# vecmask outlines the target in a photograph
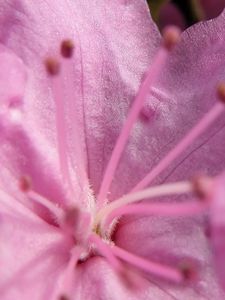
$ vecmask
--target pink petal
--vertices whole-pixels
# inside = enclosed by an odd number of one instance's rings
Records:
[[[49,298],[52,292],[57,286],[57,279],[65,266],[69,250],[64,242],[62,242],[62,236],[56,230],[45,223],[40,219],[26,210],[17,202],[1,190],[0,194],[1,198],[0,207],[0,225],[1,230],[0,239],[1,264],[0,277],[0,291],[2,300],[17,299],[22,299],[27,300],[31,298],[37,300]],[[45,278],[45,285],[43,285],[43,278]]]

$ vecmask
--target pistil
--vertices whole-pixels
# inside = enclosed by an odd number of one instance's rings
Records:
[[[72,293],[73,283],[75,279],[76,266],[78,262],[80,256],[83,250],[77,247],[75,248],[73,248],[71,252],[71,257],[64,273],[63,278],[61,285],[61,287],[57,293],[57,299],[60,300],[68,300],[72,299]]]
[[[58,151],[60,167],[62,178],[66,184],[67,190],[68,188],[70,195],[70,199],[75,195],[72,184],[69,169],[68,153],[67,149],[66,136],[65,120],[64,105],[63,101],[64,97],[63,90],[61,74],[60,69],[60,64],[58,60],[53,58],[48,58],[46,61],[46,69],[50,77],[52,88],[53,97],[55,102],[56,116],[56,129],[57,135]]]
[[[63,210],[59,207],[57,207],[55,203],[51,202],[51,201],[33,190],[32,189],[32,184],[31,180],[28,176],[25,176],[21,177],[19,182],[19,186],[22,192],[26,193],[28,197],[30,200],[42,205],[44,207],[48,209],[52,214],[57,222],[60,222],[63,216]]]
[[[166,184],[153,187],[134,193],[131,193],[124,196],[108,204],[100,210],[99,211],[96,216],[95,221],[96,226],[104,220],[110,214],[115,210],[128,204],[135,203],[133,202],[138,202],[143,199],[150,199],[154,197],[165,196],[171,195],[182,194],[195,191],[193,189],[193,185],[192,183],[187,181],[188,182],[179,182]]]

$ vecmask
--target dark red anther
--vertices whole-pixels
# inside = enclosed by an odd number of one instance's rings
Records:
[[[61,44],[61,55],[65,58],[71,58],[73,56],[74,50],[74,43],[70,40],[64,40]]]
[[[182,262],[180,265],[180,270],[182,274],[183,280],[186,281],[194,280],[195,279],[197,274],[196,273],[195,268],[192,263],[188,262]]]
[[[32,186],[31,178],[28,176],[24,176],[20,178],[19,183],[19,188],[22,190],[20,191],[26,192],[30,190]]]
[[[58,299],[59,300],[70,300],[70,298],[68,296],[64,295],[60,295]]]
[[[67,208],[65,212],[64,219],[64,221],[65,225],[71,228],[75,228],[79,222],[80,212],[78,208],[76,207],[70,207],[72,208]]]
[[[173,47],[178,43],[180,39],[180,35],[181,33],[180,29],[175,26],[169,26],[165,28],[163,32],[163,43],[164,47],[168,50],[172,50]]]
[[[225,83],[220,83],[217,87],[217,94],[220,100],[224,103],[225,103]]]
[[[212,179],[210,177],[204,176],[200,176],[198,177],[197,177],[192,180],[193,188],[194,192],[195,192],[199,199],[204,200],[206,199],[210,191],[211,186],[212,182]]]
[[[47,73],[52,76],[54,76],[58,74],[60,70],[60,65],[58,60],[54,58],[47,58],[45,61],[45,65]]]

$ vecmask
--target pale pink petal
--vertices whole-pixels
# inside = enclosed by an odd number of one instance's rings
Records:
[[[55,228],[47,224],[18,203],[16,199],[13,199],[1,190],[0,213],[0,251],[1,255],[0,286],[1,299],[5,300],[20,299],[28,300],[32,298],[36,300],[45,299],[50,299],[52,292],[57,286],[57,279],[67,263],[69,251],[69,245],[67,245]],[[42,283],[44,278],[45,284]]]
[[[26,81],[26,70],[24,65],[20,59],[2,45],[0,45],[0,62],[1,66],[0,73],[0,80],[1,84],[0,91],[0,103],[1,111],[9,107],[16,106],[18,102],[22,102],[24,94],[25,87]]]

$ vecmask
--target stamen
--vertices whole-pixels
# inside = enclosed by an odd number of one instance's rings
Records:
[[[148,185],[164,170],[189,146],[203,133],[207,130],[210,125],[219,117],[224,110],[224,105],[221,103],[216,103],[211,109],[187,134],[162,160],[158,163],[158,165],[149,172],[132,190],[132,192],[142,189]]]
[[[191,281],[189,280],[193,281],[195,278],[196,280],[197,274],[195,270],[196,268],[191,263],[187,261],[183,261],[182,263],[181,261],[180,268],[179,266],[181,273],[182,271],[183,279],[186,281]]]
[[[217,86],[217,90],[218,98],[223,102],[225,102],[225,84],[223,83],[219,83],[218,88]]]
[[[168,57],[169,53],[169,47],[161,47],[158,52],[152,65],[148,71],[145,79],[142,83],[134,102],[123,127],[117,140],[111,156],[107,166],[105,172],[100,189],[98,197],[98,201],[99,205],[103,204],[107,196],[107,193],[111,184],[113,177],[126,144],[131,130],[139,115],[143,106],[145,100],[152,86],[158,78],[159,75],[163,68],[164,64]]]
[[[66,209],[63,220],[64,225],[69,228],[72,228],[72,230],[77,227],[80,217],[80,210],[76,207],[70,207],[72,208]]]
[[[63,97],[62,78],[59,76],[50,76],[51,80],[53,96],[55,101],[56,115],[57,143],[58,141],[58,152],[61,172],[63,178],[66,183],[68,188],[71,195],[72,197],[74,194],[73,187],[72,185],[69,171],[68,158],[67,154],[68,154],[66,143],[66,134],[64,112]],[[59,64],[60,63],[56,60],[51,58],[45,62],[49,62],[46,64],[47,70],[48,70],[50,75],[59,75],[59,70],[57,69],[58,72],[52,72],[52,65],[54,71],[55,65]]]
[[[178,43],[180,38],[181,32],[179,28],[175,26],[167,26],[163,31],[163,38],[164,48],[165,46],[168,50],[172,50],[174,46]]]
[[[199,199],[203,199],[205,202],[205,199],[207,199],[212,189],[213,183],[213,179],[207,176],[200,176],[198,177],[197,177],[192,180],[193,188],[195,192]]]
[[[112,250],[115,256],[116,256],[132,265],[136,266],[138,268],[147,272],[163,278],[169,280],[179,283],[183,282],[183,276],[182,272],[178,269],[167,266],[162,265],[158,263],[152,262],[150,261],[133,254],[119,247],[113,245]]]
[[[113,246],[102,240],[98,235],[94,234],[93,233],[90,237],[89,241],[95,245],[102,256],[104,256],[110,264],[115,270],[117,272],[121,279],[124,283],[129,289],[137,289],[143,286],[143,278],[138,275],[140,274],[135,273],[126,266],[122,264],[120,260],[118,260],[116,256],[112,253],[112,248]]]
[[[61,55],[65,58],[71,58],[73,56],[74,50],[74,45],[72,40],[64,40],[61,44]]]
[[[62,63],[62,71],[60,75],[65,78],[63,82],[63,87],[64,91],[66,91],[65,95],[65,99],[66,103],[75,105],[73,108],[69,107],[70,111],[71,119],[73,119],[73,138],[76,142],[73,146],[73,150],[77,158],[75,164],[76,164],[75,168],[77,169],[77,174],[79,174],[77,181],[82,187],[85,182],[89,185],[85,168],[83,167],[86,162],[82,159],[84,156],[81,145],[82,145],[82,141],[79,130],[80,126],[80,121],[77,115],[77,111],[75,106],[78,105],[76,97],[76,93],[74,92],[74,88],[76,83],[74,81],[76,77],[76,69],[74,61],[70,58],[73,58],[75,54],[75,48],[73,40],[64,40],[61,45],[61,54],[63,58],[61,61]],[[76,189],[74,185],[71,187],[76,195]],[[74,197],[74,201],[78,198]]]
[[[60,70],[60,65],[58,61],[59,60],[57,60],[53,58],[47,58],[45,62],[45,65],[47,73],[52,76],[58,75]]]
[[[131,203],[140,201],[140,200],[148,198],[149,199],[154,197],[171,195],[174,194],[181,194],[191,192],[193,192],[193,184],[190,182],[175,182],[177,183],[173,183],[161,185],[149,188],[135,193],[131,193],[124,196],[110,203],[106,206],[101,209],[97,214],[95,220],[95,224],[97,225],[98,224],[116,209]]]
[[[61,219],[63,214],[63,210],[56,206],[57,205],[53,203],[49,200],[43,196],[32,190],[31,189],[32,184],[31,181],[30,177],[26,176],[22,176],[19,182],[19,186],[22,192],[26,193],[31,200],[36,202],[36,203],[40,204],[48,209],[49,209],[49,211],[53,213],[57,220],[59,220]]]
[[[60,208],[56,206],[57,205],[51,202],[51,201],[37,193],[37,192],[32,191],[28,191],[27,194],[29,198],[37,203],[38,203],[49,209],[49,211],[53,213],[53,215],[57,218],[55,219],[59,221],[62,217],[63,213],[63,210]]]
[[[75,272],[75,268],[78,262],[80,254],[82,253],[82,250],[79,248],[74,248],[72,251],[71,257],[67,267],[64,274],[62,284],[60,290],[57,292],[58,296],[57,298],[61,300],[68,300],[72,298],[72,290],[74,279]]]
[[[58,299],[59,300],[70,300],[70,298],[68,296],[64,295],[60,295]]]
[[[31,190],[32,186],[32,182],[30,177],[28,176],[23,176],[22,178],[21,176],[19,183],[19,187],[23,192],[27,192],[27,191]]]
[[[119,217],[123,215],[140,215],[144,216],[147,215],[168,216],[172,217],[181,216],[191,216],[196,215],[203,213],[207,210],[209,206],[208,202],[203,203],[201,202],[192,202],[190,203],[170,203],[166,204],[162,203],[140,204],[132,204],[121,207],[114,210],[108,215],[101,227],[105,227],[109,226],[113,219]]]
[[[96,244],[95,245],[100,253],[100,254],[104,256],[110,264],[116,271],[121,272],[122,270],[122,266],[120,262],[118,260],[113,254],[111,250],[111,247],[106,245],[106,243],[102,241],[102,239],[95,234],[92,234],[89,239],[90,243]]]

